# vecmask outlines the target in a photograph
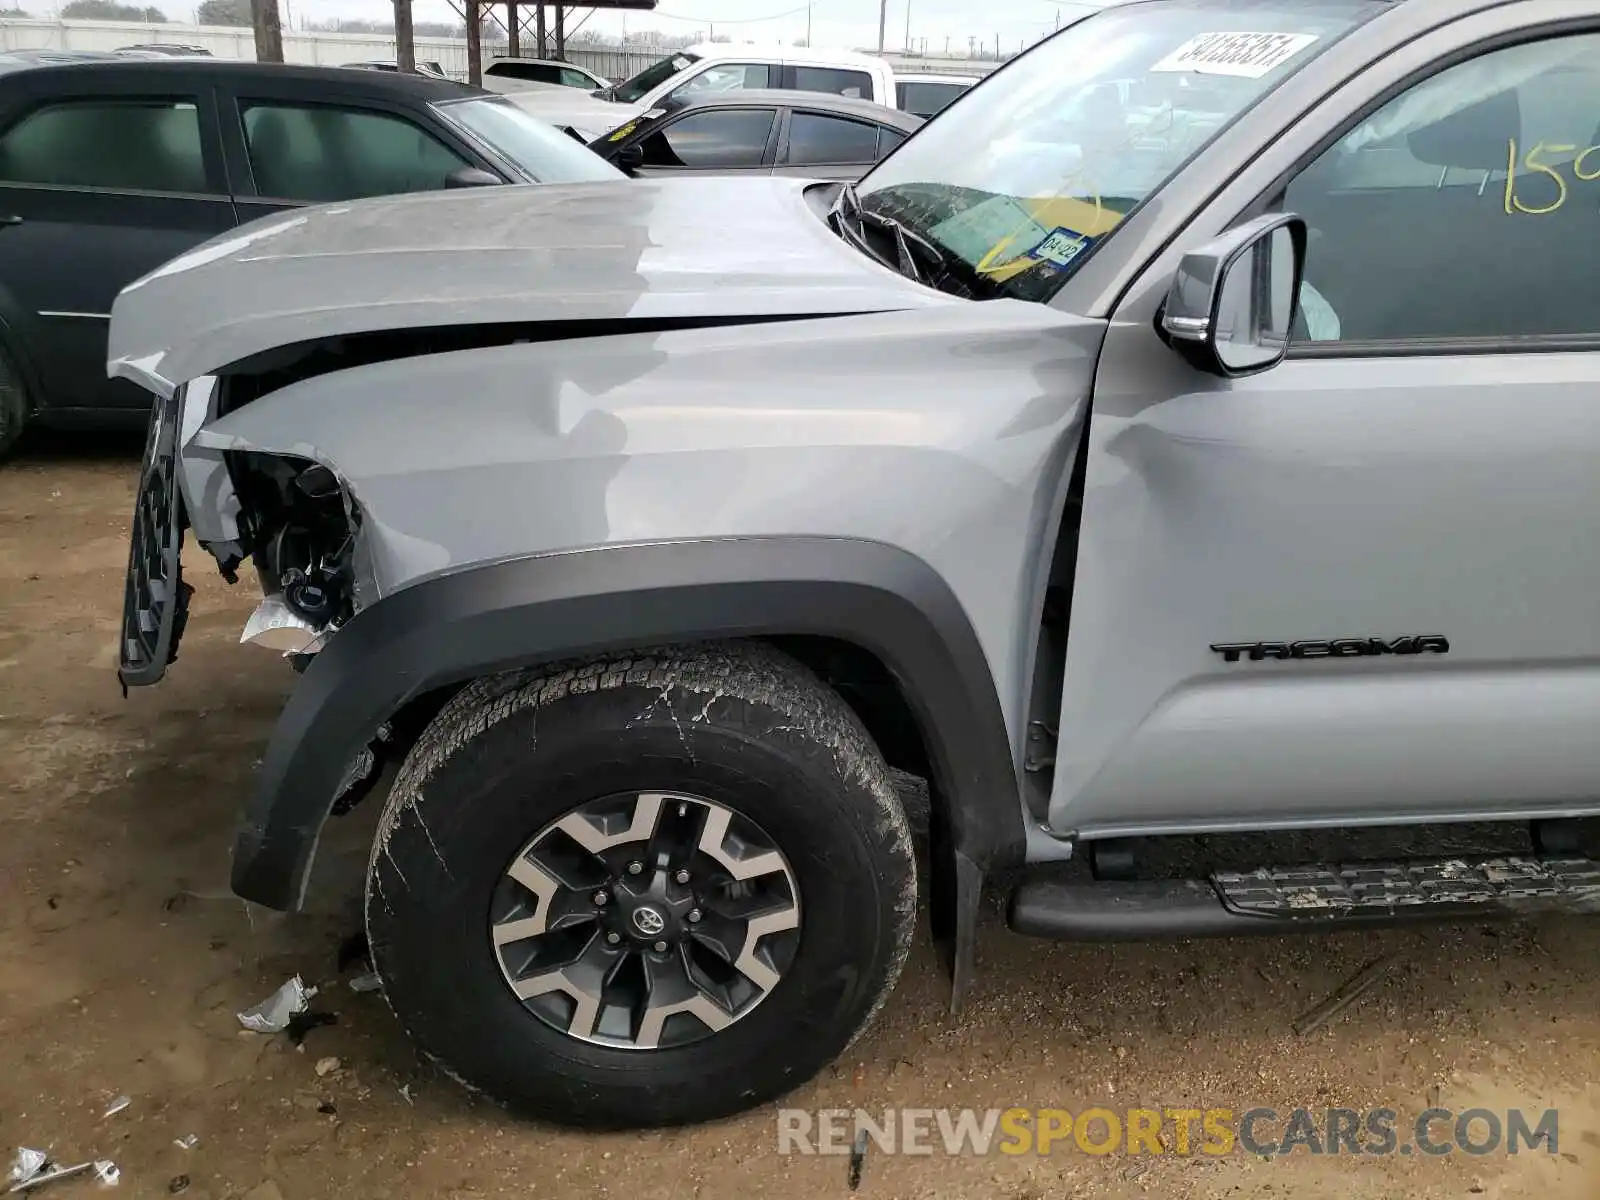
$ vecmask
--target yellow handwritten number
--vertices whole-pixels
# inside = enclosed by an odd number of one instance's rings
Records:
[[[1546,153],[1556,154],[1569,153],[1577,147],[1569,144],[1548,144],[1541,140],[1528,151],[1520,165],[1526,170],[1548,176],[1556,184],[1557,194],[1555,202],[1543,207],[1531,207],[1524,205],[1516,195],[1516,176],[1518,167],[1516,139],[1508,139],[1508,170],[1504,196],[1504,211],[1509,216],[1515,211],[1530,215],[1544,215],[1559,209],[1567,200],[1568,190],[1565,180],[1556,168],[1539,160]],[[1573,169],[1580,179],[1600,178],[1600,172],[1586,177],[1579,172],[1576,162]]]

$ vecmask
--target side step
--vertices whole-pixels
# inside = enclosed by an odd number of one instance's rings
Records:
[[[1041,881],[1022,883],[1011,896],[1008,925],[1021,934],[1068,941],[1131,941],[1162,938],[1272,934],[1357,926],[1468,919],[1481,920],[1538,912],[1600,913],[1600,863],[1584,857],[1505,856],[1474,859],[1461,858],[1266,867],[1247,872],[1214,872],[1207,881],[1190,879],[1066,884]]]

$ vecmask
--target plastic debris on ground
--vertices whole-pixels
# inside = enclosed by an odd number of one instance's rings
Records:
[[[409,1083],[399,1088],[399,1093],[408,1105],[414,1105],[414,1100],[411,1093],[411,1086]]]
[[[42,1172],[49,1161],[48,1154],[43,1151],[23,1147],[18,1149],[9,1174],[9,1181],[13,1183],[23,1183]]]
[[[352,991],[362,993],[376,991],[381,988],[381,981],[376,972],[370,970],[349,979],[348,986]]]
[[[112,1101],[103,1114],[103,1118],[108,1118],[117,1114],[128,1108],[132,1103],[130,1097],[124,1095],[118,1097]]]
[[[174,1140],[174,1145],[185,1150],[191,1150],[198,1144],[199,1140],[198,1135],[191,1133],[178,1138]]]
[[[317,988],[305,986],[300,976],[295,975],[270,996],[251,1008],[236,1014],[241,1025],[248,1030],[261,1033],[276,1033],[285,1030],[294,1016],[305,1011],[311,998],[317,994]]]
[[[109,1160],[94,1160],[65,1167],[58,1166],[47,1160],[40,1169],[13,1183],[8,1193],[28,1192],[55,1182],[91,1174],[105,1187],[114,1187],[120,1183],[121,1172],[115,1163]],[[18,1164],[13,1169],[13,1175],[22,1164],[20,1154]]]

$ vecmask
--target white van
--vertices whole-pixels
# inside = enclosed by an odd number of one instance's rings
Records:
[[[835,94],[869,100],[893,108],[896,104],[895,79],[889,64],[880,58],[855,52],[775,45],[704,43],[673,52],[624,81],[591,96],[568,88],[546,88],[509,94],[507,98],[530,113],[591,141],[652,110],[668,97],[682,92],[723,91],[756,88],[775,88]]]

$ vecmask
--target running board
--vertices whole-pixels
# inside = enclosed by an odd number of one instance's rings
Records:
[[[1206,880],[1192,879],[1068,884],[1040,881],[1022,883],[1011,896],[1007,923],[1020,934],[1068,941],[1132,941],[1163,938],[1273,934],[1411,922],[1488,919],[1537,912],[1600,913],[1600,862],[1581,857],[1508,856],[1477,859],[1460,858],[1265,867],[1247,872],[1215,872]]]

